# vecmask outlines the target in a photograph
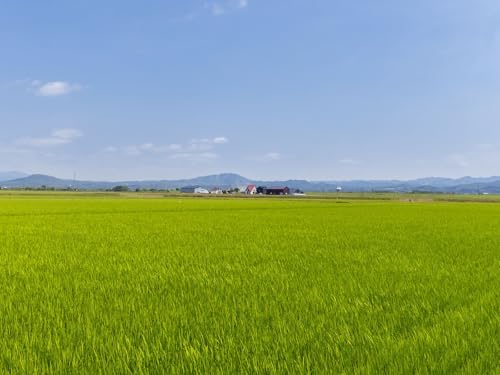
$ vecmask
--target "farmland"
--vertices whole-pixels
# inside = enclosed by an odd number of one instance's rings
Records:
[[[296,199],[203,199],[157,196],[151,197],[71,194],[0,194],[0,373],[313,373],[498,373],[500,353],[500,204],[490,202],[450,202],[365,199],[334,198]]]

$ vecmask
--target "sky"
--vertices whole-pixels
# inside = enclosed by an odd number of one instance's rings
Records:
[[[0,5],[0,170],[50,174],[63,178],[114,180],[133,179],[174,179],[229,172],[257,179],[309,179],[313,180],[413,178],[432,176],[456,177],[500,175],[500,3],[496,0],[177,0],[105,0],[1,0]]]

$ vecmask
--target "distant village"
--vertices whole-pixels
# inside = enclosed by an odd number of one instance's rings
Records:
[[[305,195],[305,193],[298,189],[291,189],[288,187],[275,187],[257,186],[251,183],[250,185],[239,187],[232,189],[223,189],[219,188],[207,189],[202,187],[192,186],[188,186],[180,188],[180,192],[190,194],[234,194],[257,195]]]

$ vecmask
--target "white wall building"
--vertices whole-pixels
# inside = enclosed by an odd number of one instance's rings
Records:
[[[199,187],[197,188],[195,188],[194,191],[195,194],[209,194],[210,192],[206,189]]]

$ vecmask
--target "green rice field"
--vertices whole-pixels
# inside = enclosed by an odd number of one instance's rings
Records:
[[[0,373],[29,374],[223,373],[228,374],[250,373],[443,374],[499,374],[500,366],[500,204],[492,202],[438,202],[431,200],[338,198],[292,199],[197,199],[188,197],[59,194],[0,194]]]

